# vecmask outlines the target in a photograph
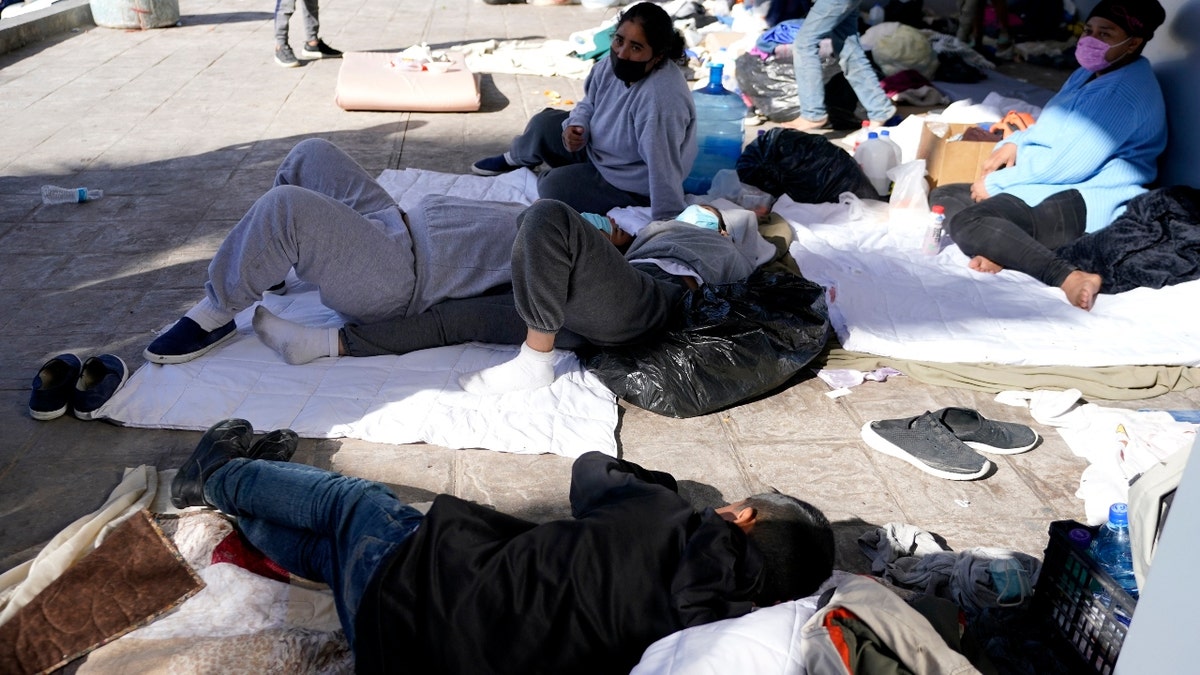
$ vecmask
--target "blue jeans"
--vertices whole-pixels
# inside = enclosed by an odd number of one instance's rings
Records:
[[[872,121],[883,122],[895,115],[896,109],[884,92],[859,40],[858,24],[859,0],[817,0],[809,12],[795,38],[793,45],[794,67],[802,118],[813,122],[827,118],[824,97],[824,82],[818,49],[820,41],[827,37],[832,40],[834,53],[839,55],[839,64],[849,83]]]
[[[238,458],[227,463],[205,480],[204,493],[207,500],[223,512],[238,517],[238,525],[250,542],[272,560],[297,576],[327,583],[333,592],[339,617],[351,648],[354,644],[354,619],[366,587],[378,569],[415,532],[423,519],[422,513],[399,501],[387,486],[362,479],[343,476],[307,465]]]

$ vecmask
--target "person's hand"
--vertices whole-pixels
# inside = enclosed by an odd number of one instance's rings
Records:
[[[1017,148],[1015,144],[1011,143],[1005,143],[996,148],[994,152],[983,162],[982,166],[983,174],[986,175],[991,172],[1012,166],[1016,164],[1017,156]]]
[[[971,184],[971,197],[976,202],[980,202],[989,198],[990,197],[985,182],[985,174]]]
[[[562,139],[564,147],[570,152],[576,152],[583,149],[586,143],[585,136],[585,130],[583,126],[575,125],[570,125],[565,128],[562,134]]]

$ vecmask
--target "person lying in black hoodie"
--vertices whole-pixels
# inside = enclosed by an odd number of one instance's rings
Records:
[[[175,506],[211,506],[235,517],[249,541],[292,574],[329,584],[360,673],[628,673],[651,642],[680,629],[746,614],[753,609],[809,595],[831,574],[834,557],[833,531],[824,515],[812,505],[779,493],[760,494],[718,509],[696,510],[678,494],[674,477],[596,452],[587,452],[574,462],[570,490],[572,517],[538,525],[450,495],[437,496],[426,516],[398,500],[385,485],[297,464],[262,459],[261,444],[250,445],[252,425],[236,418],[212,426],[171,485]],[[285,447],[266,456],[291,457]],[[276,445],[295,444],[294,434]]]

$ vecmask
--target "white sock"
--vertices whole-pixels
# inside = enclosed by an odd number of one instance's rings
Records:
[[[531,348],[526,344],[522,344],[520,351],[516,357],[510,361],[475,372],[465,374],[459,378],[460,385],[468,392],[481,395],[505,393],[542,388],[550,385],[554,380],[555,352],[539,352]]]
[[[233,320],[236,314],[222,310],[214,305],[207,296],[184,314],[185,317],[190,318],[206,331],[211,331],[223,326]]]
[[[252,322],[255,331],[264,343],[279,354],[290,365],[301,365],[325,356],[338,356],[338,329],[306,326],[278,317],[261,305],[255,308]]]

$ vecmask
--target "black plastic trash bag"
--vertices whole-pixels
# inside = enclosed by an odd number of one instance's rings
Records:
[[[783,122],[795,119],[801,114],[793,63],[790,59],[771,58],[764,60],[751,53],[744,53],[736,59],[736,75],[739,87],[750,100],[757,112],[774,122]],[[856,95],[838,66],[834,64],[823,69],[823,76],[825,83],[825,104],[830,127],[836,130],[855,130],[861,128],[861,121],[866,119],[866,112],[859,102]]]
[[[583,359],[585,366],[599,377],[618,397],[646,410],[671,417],[687,418],[719,410],[765,393],[781,385],[822,352],[829,332],[829,320],[821,287],[799,275],[759,272],[743,282],[719,285],[708,284],[685,295],[682,315],[674,326],[655,343],[603,349]]]
[[[759,136],[744,149],[736,164],[737,173],[742,182],[759,188],[777,197],[785,193],[798,203],[836,203],[841,192],[852,192],[861,198],[881,199],[859,166],[849,154],[829,141],[824,136],[776,127]]]

